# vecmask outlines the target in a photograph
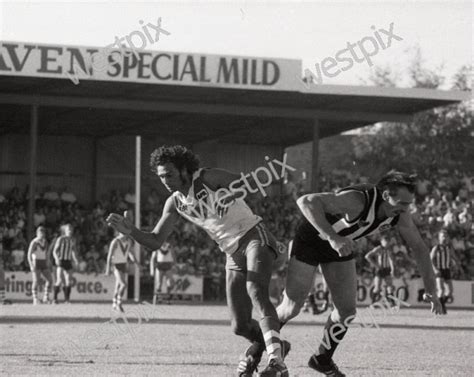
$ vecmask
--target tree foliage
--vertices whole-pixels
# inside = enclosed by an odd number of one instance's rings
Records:
[[[420,172],[428,172],[432,169],[456,169],[464,171],[474,171],[474,129],[472,104],[467,101],[462,103],[438,108],[416,114],[412,122],[406,123],[383,123],[372,127],[365,134],[353,139],[355,154],[355,159],[358,164],[364,166],[370,165],[372,171],[380,171],[392,168],[404,170],[416,170]],[[408,70],[407,74],[414,88],[424,88],[437,89],[446,81],[440,70],[433,71],[423,67],[421,55],[418,50]],[[396,80],[389,67],[375,69],[369,80],[375,85],[390,87],[396,86]],[[451,88],[455,90],[471,90],[470,83],[471,67],[463,66],[453,78]]]

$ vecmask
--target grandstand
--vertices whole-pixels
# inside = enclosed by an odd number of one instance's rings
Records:
[[[472,359],[474,335],[474,119],[472,45],[472,2],[460,1],[357,1],[45,1],[0,1],[0,376],[308,377],[317,375],[363,377],[474,376]]]
[[[25,248],[35,225],[46,224],[49,238],[53,237],[59,224],[70,221],[74,224],[81,249],[80,272],[97,274],[103,272],[107,245],[112,237],[103,220],[106,213],[135,207],[137,199],[134,187],[135,136],[142,136],[141,157],[143,187],[140,191],[142,215],[140,219],[143,227],[152,227],[160,213],[166,192],[147,168],[149,152],[161,144],[180,143],[190,147],[201,157],[204,166],[214,166],[247,173],[261,165],[267,155],[280,159],[286,148],[307,141],[312,142],[312,163],[309,174],[310,186],[314,191],[320,183],[323,189],[333,189],[341,185],[340,177],[319,175],[318,158],[319,140],[348,130],[382,121],[409,121],[417,112],[458,102],[466,97],[462,92],[446,92],[423,89],[404,89],[317,85],[308,86],[293,77],[302,73],[301,61],[294,60],[254,58],[260,64],[270,61],[280,74],[277,81],[265,87],[251,82],[245,85],[230,80],[197,84],[178,80],[154,82],[123,74],[116,78],[85,76],[76,86],[62,74],[38,70],[42,63],[36,49],[20,72],[0,72],[0,145],[2,150],[0,191],[5,199],[2,205],[6,212],[1,225],[8,269],[19,270],[26,269]],[[193,227],[180,224],[174,236],[182,272],[202,274],[209,277],[214,269],[214,285],[222,273],[222,259],[215,246]],[[279,180],[269,188],[273,196],[280,194],[280,199],[256,201],[257,211],[269,219],[272,229],[282,241],[289,242],[298,214],[293,204],[295,192]],[[43,51],[58,49],[85,52],[85,48],[70,46],[34,45]],[[202,59],[244,63],[245,58],[200,55]],[[67,73],[68,64],[57,57],[55,63]],[[11,43],[19,51],[26,49],[26,43]],[[219,288],[208,289],[206,283],[206,291],[223,293]],[[343,183],[357,182],[358,177],[352,177]],[[472,242],[466,239],[466,256]],[[463,277],[469,271],[460,271]]]

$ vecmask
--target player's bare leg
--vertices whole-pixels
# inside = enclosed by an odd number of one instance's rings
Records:
[[[32,289],[31,287],[33,301],[33,305],[37,305],[41,303],[40,302],[38,298],[38,283],[40,278],[40,274],[39,270],[34,269],[36,270],[32,271]]]
[[[381,286],[382,282],[381,278],[377,275],[376,274],[373,281],[374,285],[373,290],[372,303],[374,303],[380,300],[381,296],[380,291],[381,293]]]
[[[118,310],[117,303],[117,297],[119,289],[119,280],[116,275],[117,275],[117,271],[114,269],[115,284],[114,287],[113,302],[112,309],[114,310]]]
[[[393,283],[392,278],[391,276],[387,276],[384,278],[385,292],[385,298],[388,303],[393,307],[395,307],[396,303],[393,297],[395,296]]]
[[[452,281],[450,278],[449,280],[445,280],[444,289],[444,295],[443,299],[442,304],[444,310],[444,314],[447,314],[446,304],[448,299],[451,298],[452,298],[453,286]]]
[[[328,285],[333,301],[334,308],[329,317],[325,326],[323,338],[319,347],[318,354],[314,354],[309,360],[308,365],[312,368],[322,373],[340,377],[345,376],[338,368],[332,359],[334,353],[338,345],[342,340],[348,328],[348,324],[354,319],[356,311],[356,289],[357,285],[356,276],[355,260],[348,260],[350,261],[326,263],[321,265],[323,274]]]
[[[168,298],[168,304],[170,304],[170,302],[172,295],[171,293],[174,287],[174,283],[173,274],[171,270],[167,270],[165,274],[166,278],[166,283]]]
[[[230,311],[232,332],[237,335],[242,336],[249,340],[252,344],[247,350],[239,365],[238,372],[240,376],[252,376],[257,367],[265,348],[264,341],[258,322],[252,318],[252,303],[246,288],[247,280],[246,273],[242,271],[232,270],[226,270],[226,278],[227,282],[226,287],[227,302]]]
[[[58,296],[60,289],[61,284],[63,284],[63,268],[58,266],[57,265],[56,272],[56,281],[54,287],[54,296],[53,303],[58,303]]]
[[[269,297],[269,287],[272,271],[272,267],[276,257],[275,252],[268,246],[261,246],[260,240],[253,240],[249,242],[246,250],[247,270],[247,281],[246,286],[248,294],[254,307],[260,315],[260,327],[265,343],[266,349],[269,359],[268,366],[259,375],[263,377],[270,376],[279,376],[283,377],[288,375],[288,371],[283,361],[280,336],[280,325],[276,310]]]
[[[0,305],[8,305],[13,303],[5,297],[5,275],[3,257],[0,256]]]
[[[156,292],[159,293],[163,292],[162,291],[162,287],[164,278],[164,273],[163,273],[158,269],[156,269],[156,270],[158,285]]]
[[[53,280],[52,279],[52,275],[50,269],[46,269],[42,271],[42,275],[45,280],[44,292],[43,299],[43,303],[51,303],[50,296],[50,292]]]
[[[293,257],[290,259],[287,272],[287,276],[284,294],[282,303],[278,306],[277,311],[280,322],[282,326],[291,319],[297,316],[303,307],[305,300],[312,287],[314,275],[316,271],[316,267],[310,265],[300,261]]]
[[[122,306],[122,298],[125,290],[127,286],[126,279],[126,275],[122,272],[117,269],[114,269],[114,273],[116,280],[116,292],[115,296],[116,300],[116,308],[122,312],[124,312],[124,310]]]
[[[71,285],[72,277],[72,270],[64,270],[65,284],[63,288],[65,297],[65,303],[69,304],[70,302]]]
[[[441,277],[436,277],[436,281],[437,295],[440,302],[442,306],[443,311],[443,315],[447,313],[444,300],[444,279]]]
[[[324,275],[322,281],[323,279],[324,302],[320,312],[321,313],[325,312],[329,307],[330,304],[329,299],[329,289],[325,279],[324,280]]]

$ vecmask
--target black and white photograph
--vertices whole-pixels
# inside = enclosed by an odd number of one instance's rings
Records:
[[[341,0],[286,1],[196,0],[142,1],[0,0],[0,376],[329,377],[468,377],[474,375],[474,197],[473,2],[469,0]]]

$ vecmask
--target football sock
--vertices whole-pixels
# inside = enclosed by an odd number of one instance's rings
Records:
[[[342,340],[346,333],[348,328],[343,323],[339,322],[333,322],[330,314],[324,328],[323,338],[320,345],[318,350],[319,354],[315,356],[319,363],[324,364],[328,364],[332,358],[333,355],[340,341]]]
[[[278,320],[269,316],[265,316],[260,321],[260,325],[263,335],[265,342],[267,353],[270,360],[274,358],[282,359],[281,347],[280,336],[279,330],[280,324]]]
[[[35,302],[38,298],[38,288],[36,284],[33,288],[32,286],[32,293],[33,299]]]
[[[70,296],[71,288],[70,286],[65,286],[63,290],[64,290],[65,300],[68,301],[70,300]]]
[[[45,301],[49,301],[50,285],[49,283],[46,283],[44,289],[44,295],[43,300]]]
[[[54,300],[57,300],[60,289],[60,286],[55,285],[54,288],[53,292],[54,296]]]

